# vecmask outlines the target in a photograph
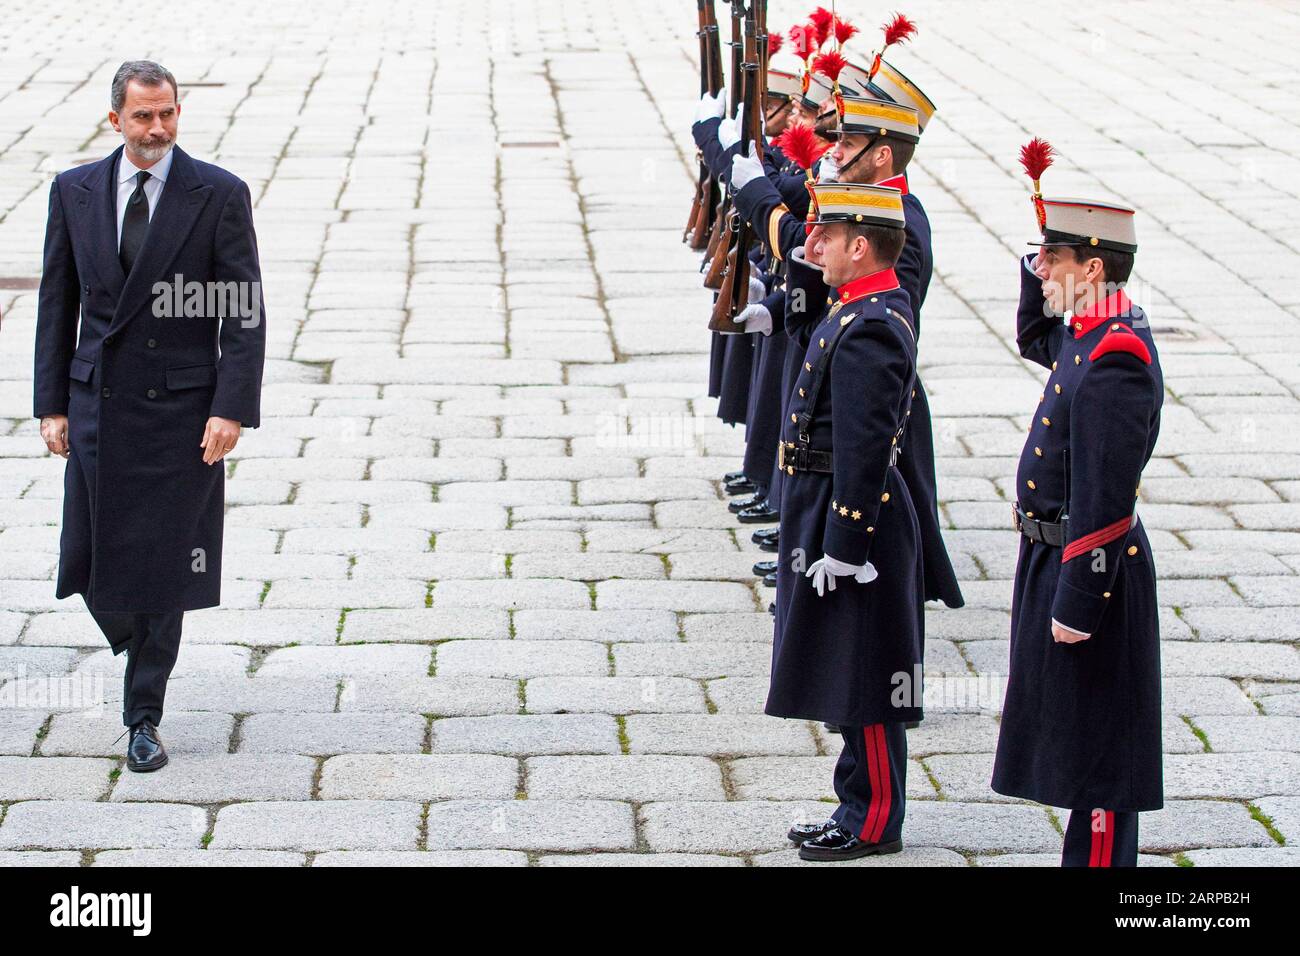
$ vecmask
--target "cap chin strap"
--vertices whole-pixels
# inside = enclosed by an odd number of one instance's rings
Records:
[[[838,168],[840,176],[850,167],[859,160],[862,156],[876,145],[880,137],[874,136],[869,139],[867,143],[853,158],[843,165]]]
[[[779,115],[782,111],[792,106],[791,101],[787,100],[778,105],[777,107],[770,112],[765,114],[765,118],[767,125],[771,124],[775,117]]]

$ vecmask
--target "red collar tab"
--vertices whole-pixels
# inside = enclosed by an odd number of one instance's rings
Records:
[[[863,276],[849,282],[839,288],[839,303],[843,305],[856,301],[874,293],[891,290],[899,288],[899,283],[893,267],[885,270]]]
[[[908,182],[906,174],[900,174],[875,184],[875,185],[899,189],[904,196],[909,194]]]
[[[1126,294],[1125,290],[1121,288],[1100,303],[1094,303],[1092,307],[1074,316],[1069,327],[1075,339],[1081,337],[1115,316],[1128,313],[1133,306]]]

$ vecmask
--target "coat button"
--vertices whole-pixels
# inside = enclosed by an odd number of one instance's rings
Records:
[[[1127,553],[1129,556],[1133,556],[1137,554],[1138,550],[1137,546],[1131,546],[1127,549]]]
[[[1111,597],[1111,592],[1107,591],[1108,592],[1103,592],[1103,598],[1108,599]]]
[[[1057,383],[1054,387],[1055,393],[1060,394],[1062,391],[1061,386]]]
[[[881,499],[882,502],[888,502],[890,499],[890,493],[886,492],[882,494]]]
[[[1055,360],[1052,364],[1052,369],[1054,372],[1057,368],[1058,364]]]
[[[1041,447],[1035,446],[1034,451],[1035,455],[1042,458],[1043,453]]]
[[[799,388],[799,395],[802,397],[806,396],[805,395],[805,391],[803,388]]]
[[[1081,363],[1081,358],[1078,354],[1074,356],[1074,361],[1077,366]]]
[[[1028,480],[1027,485],[1030,490],[1036,490],[1036,483],[1032,480]]]
[[[791,421],[793,422],[797,422],[797,415],[792,413],[791,416]]]
[[[150,399],[155,399],[157,396],[157,391],[153,388],[149,388],[146,393],[147,397]]]
[[[111,389],[106,386],[102,388],[101,394],[103,398],[109,398],[111,394]]]
[[[1041,420],[1044,426],[1050,426],[1050,419],[1044,416]]]
[[[148,348],[152,349],[158,346],[155,338],[148,339],[146,344]]]
[[[819,346],[823,348],[825,347],[826,341],[823,337],[819,341]]]

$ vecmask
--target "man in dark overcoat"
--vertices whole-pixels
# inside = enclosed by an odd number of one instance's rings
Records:
[[[1040,198],[1041,252],[1022,261],[1017,341],[1022,355],[1051,370],[1029,427],[1017,474],[1014,520],[1022,535],[1013,594],[1009,671],[992,782],[997,793],[1070,809],[1061,859],[1065,866],[1136,866],[1139,812],[1163,807],[1159,643],[1155,570],[1149,541],[1135,509],[1141,477],[1159,433],[1163,386],[1159,360],[1146,317],[1124,292],[1136,251],[1133,210],[1116,204],[1085,200]]]
[[[248,186],[227,171],[192,158],[174,144],[181,107],[173,75],[154,62],[129,61],[114,76],[108,118],[125,143],[105,159],[63,172],[51,184],[35,345],[34,406],[48,450],[67,459],[57,598],[80,594],[115,654],[127,653],[122,717],[129,730],[128,769],[154,771],[169,759],[158,733],[167,682],[178,655],[183,611],[219,605],[224,501],[224,458],[237,443],[241,427],[258,427],[265,342],[260,270]]]

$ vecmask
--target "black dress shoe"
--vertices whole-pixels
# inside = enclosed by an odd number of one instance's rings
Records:
[[[796,824],[787,833],[787,838],[797,845],[814,838],[818,837],[827,830],[838,825],[833,819],[829,819],[819,823]]]
[[[901,851],[903,845],[901,839],[883,843],[869,843],[861,840],[842,827],[837,825],[826,830],[820,835],[801,844],[798,851],[800,859],[812,861],[825,861],[848,860],[870,855],[895,853]]]
[[[774,538],[768,543],[763,543],[759,544],[759,550],[768,553],[779,553],[779,544]]]
[[[131,726],[127,754],[127,769],[134,772],[149,772],[159,769],[168,763],[168,756],[158,734],[156,727],[147,719]]]
[[[756,491],[756,487],[753,482],[746,479],[737,481],[724,483],[724,489],[727,494],[733,496],[746,493],[752,493]]]
[[[831,733],[843,735],[840,727],[831,723],[822,723],[825,730]]]
[[[761,577],[776,572],[778,565],[776,561],[761,561],[754,564],[752,569],[754,574]]]
[[[777,575],[774,571],[773,573],[763,576],[762,581],[764,587],[771,588],[775,588],[777,585]]]
[[[766,506],[765,497],[755,493],[751,497],[734,501],[728,503],[728,508],[731,513],[736,514],[742,511],[758,506]]]
[[[779,513],[765,501],[753,506],[745,508],[737,513],[737,519],[742,523],[767,523],[779,521]]]
[[[745,474],[743,470],[738,470],[729,473],[725,473],[722,479],[724,483],[745,479]]]
[[[752,542],[756,544],[762,544],[769,541],[774,544],[779,537],[779,527],[758,529],[750,535]]]
[[[773,602],[769,604],[769,614],[774,617],[775,615],[775,603]]]

